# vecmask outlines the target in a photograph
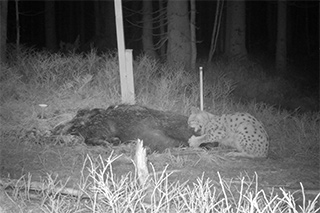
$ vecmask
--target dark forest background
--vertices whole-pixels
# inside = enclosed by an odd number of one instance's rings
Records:
[[[117,49],[115,25],[115,17],[113,1],[100,1],[98,5],[95,1],[53,1],[54,8],[47,8],[44,1],[18,1],[20,40],[20,44],[40,50],[48,50],[52,52],[69,51],[71,47],[78,52],[89,52],[93,47],[102,52]],[[281,74],[287,78],[302,81],[306,88],[319,91],[319,1],[284,1],[287,8],[286,16],[286,59],[287,65],[286,72]],[[245,1],[245,47],[247,52],[246,56],[264,66],[270,75],[279,74],[275,68],[278,18],[278,1]],[[135,56],[145,53],[143,45],[143,5],[145,1],[139,1],[123,0],[123,6],[124,26],[126,49],[133,49]],[[196,33],[197,61],[205,61],[208,57],[216,13],[217,1],[196,1]],[[221,25],[216,49],[213,60],[223,57],[231,58],[225,47],[227,27],[228,28],[226,11],[229,4],[225,3],[223,8]],[[7,43],[15,43],[17,39],[16,1],[8,0]],[[152,5],[153,29],[153,40],[154,44],[161,41],[159,24],[156,20],[161,13],[159,3],[164,7],[168,6],[168,1],[151,1]],[[46,40],[46,14],[50,11],[54,13],[55,21],[55,40],[49,44]],[[155,50],[157,54],[157,58],[166,61],[165,57],[159,48]],[[190,13],[190,4],[187,9]],[[167,45],[166,41],[163,46]]]
[[[297,63],[302,62],[301,57],[306,60],[318,60],[319,38],[319,7],[317,1],[288,1],[288,12],[287,16],[288,20],[288,52],[291,59],[301,59]],[[246,6],[247,50],[253,54],[274,55],[277,20],[277,3],[274,1],[247,1]],[[93,1],[55,1],[56,6],[55,11],[58,42],[62,41],[67,42],[74,42],[78,35],[80,35],[81,46],[95,37],[95,13]],[[21,39],[21,43],[41,49],[45,46],[45,9],[44,1],[19,1]],[[123,6],[126,48],[133,49],[138,55],[142,49],[142,15],[141,11],[142,7],[142,1],[138,1],[124,0]],[[207,57],[211,39],[215,13],[216,1],[196,1],[197,15],[196,19],[197,23],[197,47],[199,54],[199,58]],[[14,43],[16,39],[16,23],[15,2],[10,0],[8,6],[8,42]],[[106,24],[110,26],[109,30],[115,32],[114,6],[112,1],[105,1],[106,7],[106,13],[111,13],[106,16]],[[109,41],[108,48],[116,48],[116,40]],[[155,11],[157,8],[157,1],[154,1]]]

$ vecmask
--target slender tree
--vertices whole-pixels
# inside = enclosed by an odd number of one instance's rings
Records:
[[[237,57],[241,58],[247,56],[246,42],[246,35],[245,14],[246,16],[245,9],[245,0],[238,0],[236,1],[229,1],[228,0],[227,5],[226,36],[226,38],[225,53],[230,57]]]
[[[114,2],[112,1],[104,1],[108,4],[105,5],[105,9],[107,9],[103,12],[104,16],[103,17],[105,20],[106,21],[104,25],[104,36],[105,34],[108,41],[108,48],[112,49],[117,47],[117,45],[115,45],[117,41],[116,34],[116,26],[115,15]]]
[[[217,47],[218,38],[220,33],[220,29],[223,11],[224,0],[217,0],[215,18],[214,23],[211,40],[210,50],[209,52],[208,63],[211,62],[212,59]]]
[[[68,6],[68,12],[67,23],[68,23],[66,31],[67,33],[67,41],[73,41],[73,40],[75,36],[74,17],[77,12],[76,13],[76,8],[74,6],[75,2],[71,1],[66,1],[66,2]]]
[[[153,13],[152,1],[148,0],[143,0],[143,31],[142,40],[144,53],[149,56],[153,58],[158,58],[157,54],[154,47],[153,38],[153,24],[152,11]]]
[[[55,1],[53,0],[48,0],[46,1],[45,2],[45,26],[46,46],[49,50],[56,51],[57,49],[56,29],[55,24],[56,26],[55,13]]]
[[[15,0],[15,13],[16,21],[15,19],[16,23],[16,44],[17,50],[19,53],[20,49],[20,35],[21,37],[20,32],[20,19],[19,4],[19,0]]]
[[[98,1],[93,1],[94,7],[94,13],[95,23],[94,21],[95,25],[95,35],[99,35],[100,33],[101,25],[100,20],[99,16],[100,18],[100,6],[101,2],[97,0]]]
[[[6,52],[7,42],[6,44],[7,36],[7,20],[8,4],[8,0],[4,0],[0,1],[0,63],[2,63],[6,61]]]
[[[85,6],[86,2],[85,1],[81,1],[79,2],[80,6],[80,15],[79,22],[78,26],[80,26],[80,42],[82,45],[85,41],[86,34],[85,31],[86,30],[85,27],[86,26],[85,19]]]
[[[180,63],[186,67],[190,67],[191,53],[190,34],[190,30],[188,5],[188,1],[184,0],[168,0],[167,9],[168,28],[167,33],[168,40],[167,55],[167,60],[169,64],[175,64]]]
[[[190,27],[191,35],[190,33],[191,41],[191,69],[194,70],[196,69],[196,60],[197,56],[196,39],[196,4],[195,0],[190,0],[190,7],[191,11],[190,20]]]
[[[286,37],[287,25],[287,5],[285,0],[278,0],[278,16],[277,35],[276,54],[276,68],[279,74],[284,74],[286,70],[287,49],[287,41]]]
[[[117,44],[116,38],[116,34],[115,17],[114,3],[113,1],[94,1],[94,5],[95,27],[95,32],[92,38],[90,38],[88,42],[82,46],[82,51],[87,51],[91,49],[91,48],[95,48],[100,52],[104,52],[110,49],[116,48]]]
[[[267,29],[268,47],[268,51],[274,54],[276,45],[275,46],[276,40],[276,34],[277,20],[277,16],[276,3],[272,1],[268,2],[267,3]]]
[[[159,13],[160,13],[159,17],[159,21],[160,27],[159,25],[160,30],[160,34],[159,38],[160,42],[159,43],[160,55],[161,59],[165,59],[166,51],[166,33],[165,34],[166,30],[165,19],[166,19],[165,12],[163,4],[164,4],[164,0],[159,0]]]

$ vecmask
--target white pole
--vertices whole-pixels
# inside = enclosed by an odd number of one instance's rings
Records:
[[[119,60],[120,81],[121,95],[122,103],[128,103],[131,101],[127,99],[129,95],[128,94],[127,82],[126,71],[126,64],[125,49],[124,36],[123,27],[122,6],[122,0],[114,0],[115,11],[116,21],[117,41],[118,54]]]
[[[199,67],[200,81],[200,110],[203,111],[203,104],[204,106],[203,101],[203,67]]]
[[[133,67],[133,62],[132,49],[128,49],[125,51],[126,59],[126,75],[125,73],[126,81],[125,80],[126,88],[126,94],[123,95],[125,100],[126,100],[126,103],[135,104],[135,95],[134,86]]]

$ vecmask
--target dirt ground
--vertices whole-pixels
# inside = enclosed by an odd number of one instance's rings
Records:
[[[224,180],[232,180],[244,176],[248,178],[254,182],[256,173],[258,176],[259,187],[264,189],[269,190],[274,186],[277,191],[281,187],[291,191],[301,190],[300,183],[302,183],[306,191],[307,199],[314,199],[320,191],[320,178],[319,156],[297,156],[289,158],[282,158],[270,155],[267,159],[229,158],[224,155],[229,151],[218,147],[209,151],[198,149],[186,148],[168,150],[163,154],[154,153],[148,156],[148,160],[154,167],[156,172],[161,172],[168,165],[167,171],[174,171],[170,177],[170,181],[175,181],[179,180],[181,183],[185,181],[194,182],[199,177],[209,178],[219,183],[218,172]],[[40,143],[32,143],[31,141],[21,142],[9,137],[2,137],[1,143],[0,180],[8,178],[13,179],[18,179],[23,175],[32,174],[32,181],[39,181],[49,174],[53,177],[58,177],[58,180],[66,181],[69,177],[66,187],[77,188],[86,156],[96,159],[100,155],[105,159],[109,158],[112,151],[112,148],[101,147],[97,146],[88,146],[84,144],[54,144],[47,141]],[[122,155],[112,163],[114,173],[118,176],[127,174],[129,171],[134,172],[134,166],[131,160],[134,154],[134,145],[122,145],[114,148],[113,156]],[[301,194],[297,193],[296,196],[301,198]]]

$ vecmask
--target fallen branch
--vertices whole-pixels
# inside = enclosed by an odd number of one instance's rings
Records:
[[[16,189],[23,190],[27,189],[29,192],[32,191],[42,192],[45,191],[50,191],[50,193],[57,194],[61,194],[68,195],[76,197],[81,197],[85,194],[80,190],[75,189],[71,188],[68,188],[64,186],[55,186],[53,187],[43,182],[30,182],[29,184],[25,183],[27,182],[21,181],[21,177],[19,180],[9,179],[0,179],[0,186],[5,189],[10,188]]]

